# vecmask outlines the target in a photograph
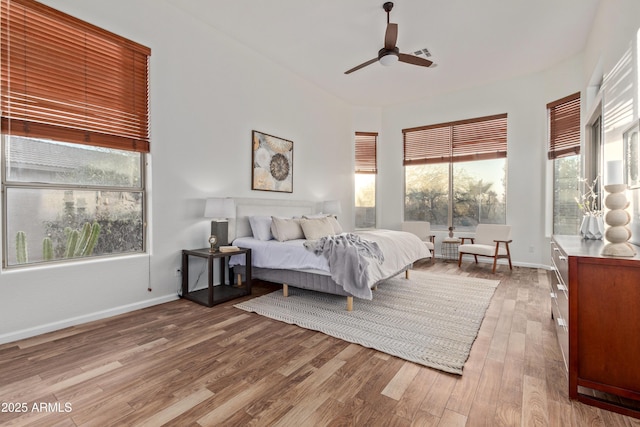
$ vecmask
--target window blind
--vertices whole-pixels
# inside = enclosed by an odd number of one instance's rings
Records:
[[[547,104],[549,123],[549,144],[548,159],[555,159],[580,153],[580,94],[579,92]]]
[[[364,132],[356,132],[355,137],[355,173],[368,173],[377,174],[377,157],[376,153],[377,149],[377,137],[378,133]]]
[[[456,162],[502,158],[507,157],[507,114],[495,115],[465,120],[405,129],[402,130],[403,134],[404,156],[403,165],[410,165]]]
[[[150,49],[32,0],[0,0],[0,27],[1,90],[0,105],[2,113],[2,132],[22,136],[48,139],[142,152],[149,152],[148,69]]]

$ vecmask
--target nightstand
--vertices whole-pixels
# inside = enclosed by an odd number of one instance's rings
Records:
[[[182,293],[181,297],[209,307],[240,297],[250,295],[252,282],[251,271],[251,249],[243,248],[229,252],[218,252],[211,253],[209,248],[192,250],[182,250]],[[189,291],[189,257],[197,257],[207,259],[208,273],[208,288],[193,291]],[[234,255],[245,255],[245,280],[243,283],[238,274],[238,283],[234,284],[232,272],[229,272],[229,281],[226,280],[226,273],[228,269],[229,258]],[[220,284],[214,287],[214,261],[219,259],[220,277]]]

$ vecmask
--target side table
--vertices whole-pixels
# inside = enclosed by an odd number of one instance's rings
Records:
[[[441,249],[441,253],[443,261],[453,261],[458,262],[458,248],[460,244],[460,239],[456,238],[446,238],[442,240]]]
[[[209,248],[189,250],[182,250],[182,298],[184,298],[209,307],[240,297],[251,294],[252,279],[251,274],[251,249],[243,248],[234,251],[226,252],[218,252],[211,253]],[[189,256],[207,259],[208,269],[208,288],[193,291],[189,291],[188,287],[189,281]],[[238,280],[238,284],[233,284],[233,275],[229,272],[229,284],[226,280],[226,274],[229,258],[234,255],[245,255],[245,283]],[[220,273],[220,285],[214,287],[214,260],[219,259]]]

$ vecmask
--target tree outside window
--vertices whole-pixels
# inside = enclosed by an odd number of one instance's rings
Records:
[[[429,221],[434,230],[444,230],[453,225],[458,231],[473,230],[478,223],[506,223],[506,201],[505,194],[506,158],[474,162],[464,162],[452,164],[434,164],[405,167],[405,220]],[[451,194],[449,190],[450,184],[453,189]]]
[[[459,231],[472,230],[480,223],[502,224],[506,222],[506,134],[507,118],[506,114],[497,115],[408,129],[404,129],[405,201],[404,221],[429,221],[434,230],[445,230],[453,226]]]

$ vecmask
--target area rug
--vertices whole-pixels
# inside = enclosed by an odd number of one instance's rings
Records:
[[[331,336],[367,347],[423,365],[451,373],[461,375],[491,299],[500,281],[431,273],[412,270],[409,280],[399,276],[380,284],[371,301],[355,299],[353,311],[346,311],[346,297],[339,296],[289,287],[289,297],[284,297],[281,290],[236,304],[235,307],[304,328],[319,331]]]

